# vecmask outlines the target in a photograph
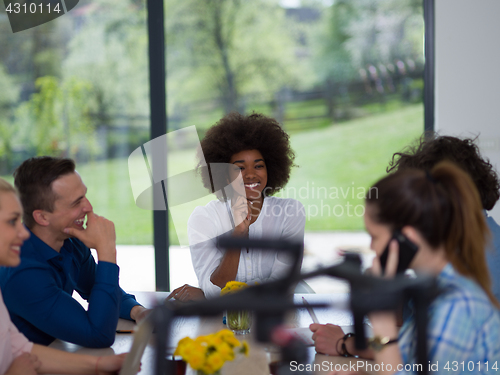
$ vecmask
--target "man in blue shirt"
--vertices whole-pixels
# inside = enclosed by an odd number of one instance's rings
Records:
[[[119,268],[116,264],[116,238],[114,224],[103,217],[94,214],[92,206],[86,197],[87,189],[75,168],[74,160],[48,157],[37,157],[26,160],[15,172],[15,185],[19,191],[24,210],[23,220],[31,235],[21,248],[21,263],[17,268],[0,268],[0,288],[13,322],[30,341],[48,346],[55,338],[89,347],[107,347],[113,344],[118,317],[140,321],[148,311],[135,301],[135,297],[124,292],[119,286],[118,280]],[[87,312],[72,296],[75,290],[89,303]],[[97,265],[88,248],[96,249],[98,260]],[[87,222],[84,228],[85,217]]]
[[[470,175],[478,190],[491,234],[490,244],[486,252],[486,261],[489,268],[492,285],[492,291],[496,298],[500,301],[500,227],[492,217],[485,212],[493,209],[500,197],[500,179],[492,164],[486,159],[481,156],[479,149],[474,143],[475,139],[436,135],[428,138],[423,137],[419,143],[402,151],[394,154],[387,171],[390,172],[410,168],[429,170],[441,161],[446,160],[453,162]]]

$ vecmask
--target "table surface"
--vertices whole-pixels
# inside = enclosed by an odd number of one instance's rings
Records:
[[[250,346],[250,356],[238,355],[233,362],[227,362],[222,369],[222,375],[269,375],[269,363],[278,359],[278,349],[272,345],[266,345],[256,342],[252,333],[237,338],[247,340]],[[302,297],[306,298],[309,303],[331,303],[331,308],[313,308],[320,323],[331,323],[343,326],[352,325],[352,314],[347,310],[348,302],[348,294],[296,294],[293,299],[297,303],[302,303]],[[194,317],[185,317],[175,318],[169,340],[171,347],[167,348],[167,352],[173,353],[177,342],[184,337],[189,336],[193,338],[226,328],[222,321],[222,314],[218,318]],[[100,356],[124,353],[130,350],[133,339],[133,334],[117,334],[114,344],[110,348],[100,349],[93,349],[83,347],[58,340],[54,341],[50,346],[65,351]],[[323,375],[328,374],[335,365],[339,366],[344,365],[345,368],[352,363],[365,364],[370,365],[371,361],[363,361],[358,363],[358,359],[328,356],[315,353],[314,347],[310,346],[309,351],[310,364],[316,364],[314,374]],[[150,308],[163,301],[169,293],[165,292],[135,292],[136,299],[144,306]],[[307,310],[302,308],[288,314],[287,323],[293,327],[307,327],[313,322]],[[154,344],[152,339],[146,348],[142,358],[140,375],[154,375]],[[135,322],[119,319],[117,330],[134,330]],[[195,375],[194,371],[189,368],[185,375]],[[375,373],[370,371],[364,371],[369,374]],[[307,332],[306,328],[299,331]]]

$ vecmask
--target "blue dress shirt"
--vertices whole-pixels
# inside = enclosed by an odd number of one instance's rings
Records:
[[[83,346],[97,348],[110,346],[114,341],[118,317],[130,319],[130,310],[138,304],[133,295],[126,294],[119,286],[118,280],[119,268],[116,264],[102,261],[96,264],[89,249],[80,240],[73,238],[65,240],[60,252],[54,250],[31,232],[31,236],[21,248],[21,264],[14,268],[0,267],[0,287],[12,320],[19,330],[31,341],[39,344],[48,345],[56,338]],[[89,303],[87,312],[72,296],[75,290]]]

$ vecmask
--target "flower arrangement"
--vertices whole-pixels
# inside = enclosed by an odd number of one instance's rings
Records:
[[[228,310],[226,316],[226,321],[227,327],[237,334],[246,334],[250,332],[250,328],[252,321],[252,316],[250,311],[238,310]],[[221,296],[234,293],[239,291],[248,287],[247,283],[235,281],[230,281],[225,284],[227,285],[221,290]]]
[[[180,340],[174,354],[180,356],[195,370],[200,374],[220,374],[220,370],[226,361],[232,361],[235,357],[236,353],[242,353],[248,356],[249,348],[246,340],[242,343],[235,337],[233,332],[227,329],[224,329],[216,333],[198,337],[194,341],[191,337],[186,337]]]
[[[247,284],[243,282],[234,281],[230,281],[228,282],[227,282],[225,287],[221,290],[221,296],[233,293],[248,287],[248,284]]]

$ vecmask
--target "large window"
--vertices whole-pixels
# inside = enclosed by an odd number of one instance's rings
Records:
[[[422,134],[424,127],[423,96],[424,80],[424,29],[423,2],[419,0],[388,0],[282,1],[262,0],[244,1],[230,0],[212,1],[194,0],[165,2],[167,57],[168,118],[170,130],[196,125],[200,136],[224,114],[233,111],[248,113],[260,112],[277,118],[291,137],[298,167],[292,173],[292,178],[281,196],[296,198],[306,207],[306,254],[315,254],[317,262],[329,259],[335,254],[329,232],[363,232],[363,200],[368,187],[384,174],[393,153],[400,150]],[[173,165],[189,163],[184,150],[170,150],[169,162]],[[367,236],[356,242],[351,235],[342,243],[342,247],[367,246]],[[176,228],[178,234],[184,236],[185,226]],[[170,243],[176,244],[173,234]],[[325,241],[317,241],[324,234]]]
[[[299,167],[294,172],[284,196],[294,196],[306,205],[308,216],[306,231],[362,230],[362,218],[354,212],[357,205],[362,205],[363,197],[361,190],[383,174],[392,154],[420,135],[423,130],[423,43],[424,23],[422,1],[405,0],[337,1],[309,1],[295,7],[288,7],[289,2],[259,1],[244,2],[231,0],[217,1],[166,1],[167,69],[169,130],[196,125],[200,135],[228,111],[261,112],[277,118],[291,135]],[[169,155],[170,163],[175,166],[185,158],[181,151],[173,150]]]
[[[164,0],[168,132],[196,125],[199,136],[230,110],[245,113],[260,112],[277,118],[290,135],[298,166],[282,196],[299,199],[306,208],[306,251],[320,259],[327,252],[332,253],[331,233],[359,233],[363,231],[363,196],[369,185],[384,174],[392,155],[420,136],[424,128],[423,90],[424,52],[423,0],[217,0]],[[73,157],[88,189],[88,195],[96,211],[116,222],[118,244],[140,247],[123,247],[131,257],[149,263],[148,273],[152,270],[153,221],[151,212],[136,207],[129,180],[128,155],[150,139],[150,120],[147,9],[145,0],[80,0],[77,6],[65,15],[45,24],[13,34],[6,13],[0,13],[0,175],[8,177],[19,163],[27,157],[44,154]],[[176,275],[171,287],[194,281],[188,251],[177,246],[186,235],[186,227],[169,220],[169,235]],[[180,138],[168,146],[168,175],[194,169],[194,139]],[[192,209],[174,213],[186,221]],[[342,240],[342,247],[358,246],[357,241]],[[195,203],[203,204],[213,196]],[[140,284],[136,289],[149,289]]]
[[[5,9],[2,4],[0,17],[0,175],[10,177],[14,168],[28,157],[39,155],[66,156],[76,160],[78,170],[88,188],[88,197],[96,212],[115,222],[118,245],[149,245],[148,250],[152,252],[153,229],[151,212],[136,208],[130,185],[127,158],[133,150],[150,138],[149,103],[148,47],[146,3],[142,1],[81,0],[77,6],[65,15],[42,25],[16,33],[12,32]]]

